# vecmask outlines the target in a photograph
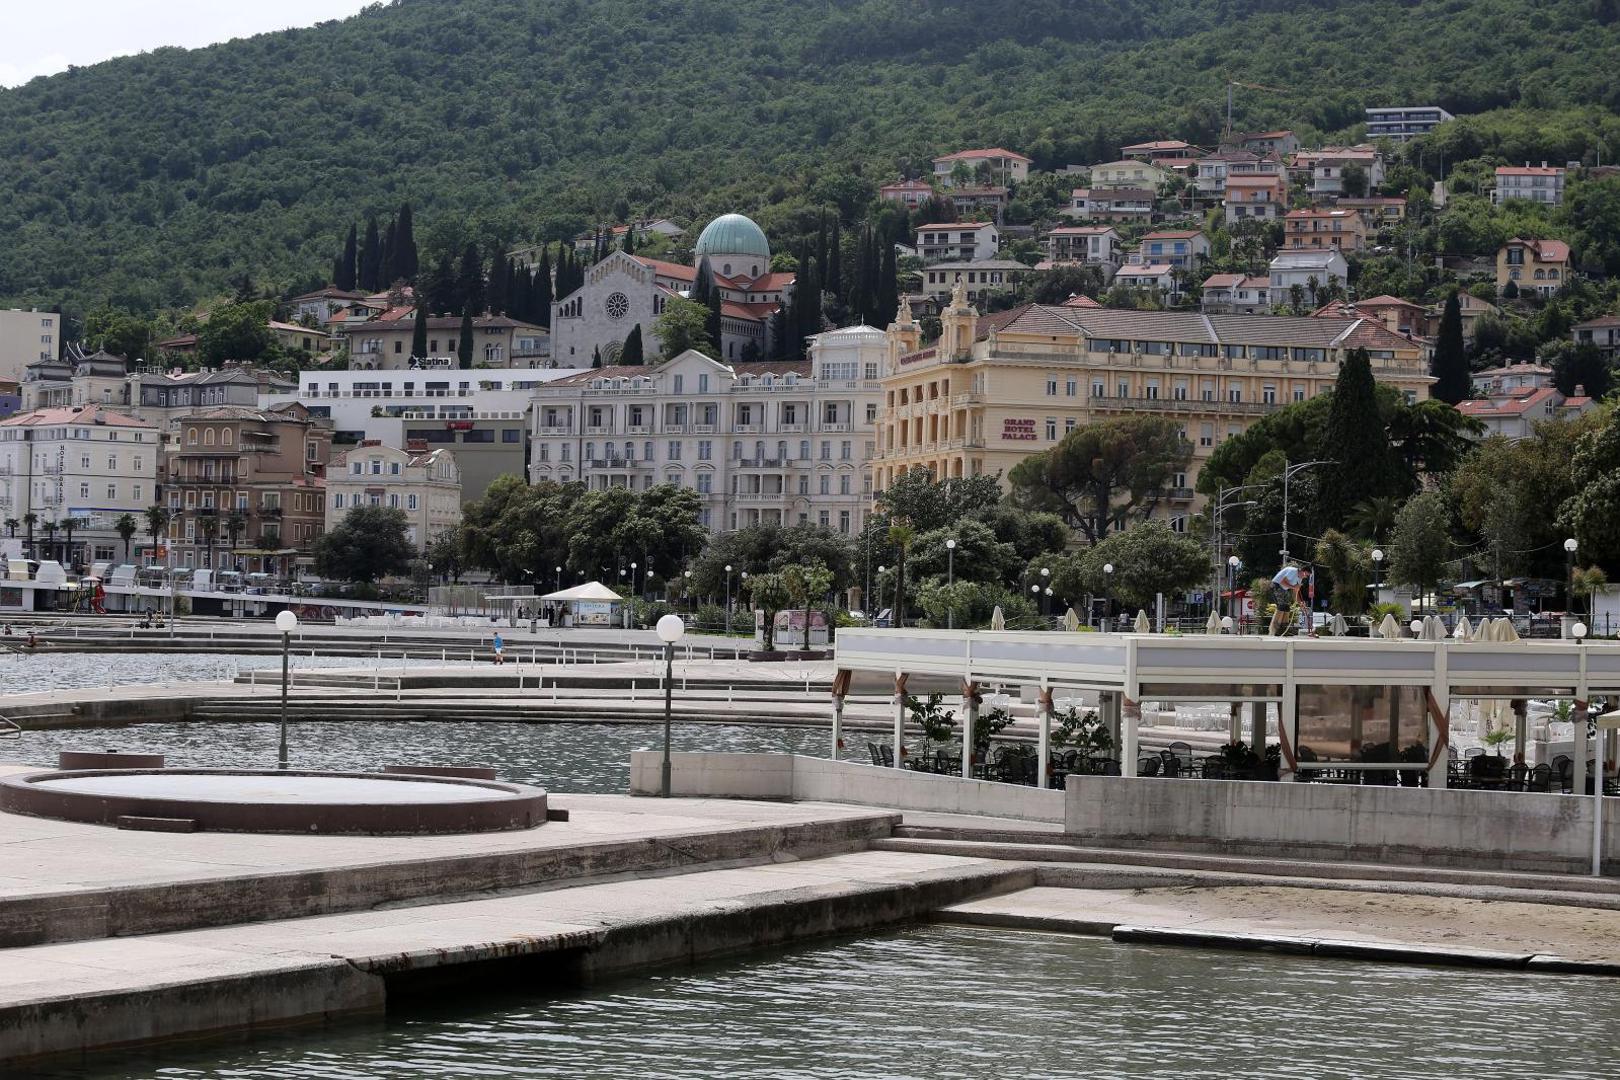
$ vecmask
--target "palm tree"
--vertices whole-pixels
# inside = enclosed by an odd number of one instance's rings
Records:
[[[21,522],[15,518],[5,518],[4,524],[8,531],[8,538],[15,538],[16,529],[20,526]]]
[[[896,523],[889,527],[888,538],[898,551],[896,567],[894,613],[890,624],[896,627],[904,626],[904,612],[905,562],[908,549],[915,536],[915,529],[908,524]]]
[[[54,554],[55,534],[61,527],[61,523],[57,521],[51,520],[43,523],[42,527],[46,534],[46,552],[47,556]]]
[[[125,552],[124,563],[129,563],[131,556],[131,542],[139,527],[134,517],[126,512],[115,523],[115,529],[123,541]]]
[[[152,537],[153,545],[153,559],[160,545],[160,536],[167,528],[170,516],[167,510],[160,505],[154,504],[145,511],[146,525]]]
[[[61,525],[65,532],[65,560],[71,568],[78,566],[73,547],[73,534],[76,529],[86,527],[89,523],[88,519],[78,517],[70,515],[62,520]]]
[[[23,516],[22,521],[25,527],[25,544],[27,551],[27,556],[31,559],[35,557],[34,527],[39,521],[38,515],[31,511]]]
[[[1354,535],[1376,544],[1392,530],[1402,501],[1393,496],[1376,496],[1362,501],[1352,508],[1346,523]]]
[[[224,524],[229,548],[229,558],[233,569],[235,566],[235,548],[246,527],[246,517],[239,511],[234,511],[225,518]]]
[[[1573,597],[1586,599],[1587,615],[1589,622],[1592,614],[1592,596],[1603,589],[1609,582],[1606,573],[1601,567],[1594,566],[1583,568],[1577,568],[1571,573],[1570,591]]]
[[[216,514],[208,513],[201,516],[199,526],[201,537],[205,547],[207,565],[212,568],[214,564],[213,553],[214,541],[218,531],[218,519]]]

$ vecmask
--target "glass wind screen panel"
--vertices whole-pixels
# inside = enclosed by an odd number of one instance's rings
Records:
[[[1137,649],[1136,662],[1138,671],[1185,673],[1217,672],[1228,675],[1253,674],[1281,677],[1286,667],[1286,654],[1282,648],[1238,648],[1204,647],[1198,645],[1166,646],[1140,642]]]
[[[1282,685],[1265,683],[1143,682],[1140,688],[1142,701],[1173,699],[1218,702],[1237,700],[1280,700],[1282,693]]]
[[[1575,689],[1573,685],[1556,686],[1544,685],[1464,685],[1452,684],[1450,691],[1453,702],[1460,700],[1500,700],[1520,698],[1554,699],[1575,697]],[[1588,691],[1596,696],[1597,691]]]
[[[1300,685],[1297,689],[1298,713],[1297,753],[1300,761],[1345,762],[1389,762],[1402,760],[1403,753],[1416,764],[1428,762],[1425,688],[1420,687]]]

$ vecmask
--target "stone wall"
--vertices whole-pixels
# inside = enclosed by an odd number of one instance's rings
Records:
[[[1549,794],[1371,786],[1070,776],[1066,793],[1065,831],[1073,841],[1103,845],[1307,858],[1534,871],[1581,872],[1591,869],[1591,798]],[[1605,811],[1605,859],[1620,859],[1620,800],[1610,799]]]

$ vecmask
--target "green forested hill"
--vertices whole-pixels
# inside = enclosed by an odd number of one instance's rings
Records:
[[[395,0],[348,20],[191,51],[162,50],[38,80],[0,95],[0,304],[174,306],[214,293],[245,271],[263,288],[290,289],[322,280],[351,220],[413,201],[425,254],[464,238],[515,240],[570,233],[627,206],[694,220],[721,209],[752,211],[764,222],[813,201],[857,206],[875,184],[961,144],[1004,144],[1034,155],[1038,167],[1109,157],[1122,141],[1172,134],[1207,141],[1219,129],[1227,76],[1280,89],[1238,92],[1239,124],[1350,134],[1369,103],[1439,103],[1462,115],[1511,108],[1588,109],[1611,124],[1620,97],[1620,0],[728,0]],[[1503,146],[1509,157],[1544,149],[1560,158],[1586,150],[1583,124],[1567,134],[1554,147]],[[1607,157],[1620,156],[1612,130]]]

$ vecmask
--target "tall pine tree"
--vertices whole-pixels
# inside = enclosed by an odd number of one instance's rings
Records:
[[[1437,381],[1431,389],[1432,396],[1454,406],[1471,396],[1471,373],[1465,350],[1459,299],[1455,291],[1447,300],[1444,307],[1430,371]]]
[[[351,223],[347,235],[343,251],[336,264],[334,276],[334,285],[340,289],[351,291],[355,289],[357,280],[356,269],[358,239],[356,226]]]
[[[823,262],[824,291],[842,300],[844,296],[842,273],[841,227],[838,217],[834,215],[830,224],[826,258]]]
[[[622,246],[622,250],[628,254],[634,254],[636,250],[634,231],[634,223],[626,224],[626,229]]]
[[[473,315],[471,306],[464,309],[460,325],[457,350],[458,366],[462,369],[469,369],[473,366],[474,348]]]
[[[413,326],[413,335],[411,349],[411,358],[416,361],[425,358],[428,353],[428,317],[423,304],[418,304],[415,311]]]
[[[396,218],[393,252],[393,264],[389,272],[390,279],[414,283],[418,273],[418,251],[415,239],[411,204],[407,201],[402,204]]]
[[[357,273],[358,287],[365,292],[374,293],[381,288],[379,284],[380,270],[380,239],[377,218],[373,215],[368,218],[363,245],[360,250]]]
[[[869,324],[881,328],[887,328],[894,320],[898,308],[899,292],[896,251],[893,244],[884,242],[875,301],[875,321]]]
[[[1354,349],[1343,360],[1331,398],[1322,444],[1323,454],[1329,463],[1321,467],[1324,473],[1320,491],[1332,494],[1320,508],[1323,524],[1342,528],[1352,508],[1370,499],[1385,496],[1402,496],[1408,492],[1404,472],[1392,448],[1381,416],[1369,356],[1365,349]]]
[[[553,295],[549,252],[543,248],[540,263],[534,277],[531,309],[532,321],[549,329],[551,325],[551,306]]]
[[[482,261],[476,244],[469,242],[463,250],[456,276],[456,286],[460,305],[466,310],[480,312],[484,310],[485,302],[485,286]]]
[[[627,366],[640,366],[644,364],[644,348],[641,327],[639,323],[632,327],[624,341],[618,363]]]
[[[488,310],[495,314],[505,314],[509,312],[509,297],[510,275],[505,255],[499,252],[494,256],[489,278],[487,304]]]
[[[395,241],[396,226],[395,222],[391,220],[384,230],[379,254],[378,277],[378,290],[390,289],[394,281],[391,275],[391,269],[393,265],[393,249]]]

